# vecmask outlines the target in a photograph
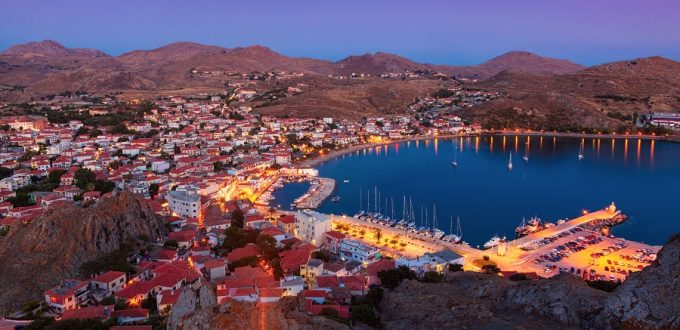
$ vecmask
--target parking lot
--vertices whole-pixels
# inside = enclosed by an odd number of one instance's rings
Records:
[[[607,237],[595,232],[577,227],[557,235],[553,235],[524,248],[528,253],[525,268],[533,269],[537,274],[547,277],[553,276],[561,272],[569,272],[589,280],[600,280],[623,281],[630,273],[641,270],[655,260],[659,247],[650,246],[643,243],[628,241],[618,238]]]

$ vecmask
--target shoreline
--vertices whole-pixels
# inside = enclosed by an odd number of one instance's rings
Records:
[[[574,133],[548,132],[540,132],[492,131],[494,132],[474,133],[452,134],[437,136],[419,136],[381,142],[371,143],[366,143],[358,145],[354,145],[344,149],[336,150],[324,155],[293,164],[298,167],[316,167],[326,162],[336,158],[353,152],[380,146],[397,143],[438,139],[448,139],[461,137],[484,136],[482,135],[497,136],[536,136],[555,137],[578,138],[630,139],[655,140],[664,141],[674,143],[680,143],[680,138],[677,138],[665,136],[621,134],[606,134]]]

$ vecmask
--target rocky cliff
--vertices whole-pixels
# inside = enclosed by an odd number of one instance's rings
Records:
[[[174,307],[168,321],[168,329],[174,330],[179,329],[193,330],[228,329],[232,330],[253,329],[288,330],[317,329],[331,330],[350,329],[343,324],[318,316],[310,316],[298,309],[298,301],[294,298],[285,298],[277,303],[260,303],[256,304],[233,302],[217,306],[214,289],[207,284],[196,290],[185,288]]]
[[[8,236],[0,239],[0,282],[3,288],[0,292],[0,311],[15,308],[30,299],[42,300],[42,292],[58,284],[61,279],[77,276],[81,265],[85,262],[119,249],[125,243],[135,243],[144,235],[153,241],[160,237],[164,232],[163,222],[148,206],[143,199],[125,192],[114,197],[108,198],[89,208],[69,206],[52,211],[26,225],[20,225],[10,231]]]
[[[412,281],[406,281],[393,291],[387,291],[381,305],[381,317],[386,328],[393,329],[430,328],[434,329],[448,327],[481,329],[510,328],[588,328],[607,329],[636,328],[653,329],[680,329],[680,247],[680,235],[676,235],[660,252],[658,260],[648,268],[633,275],[611,294],[591,288],[578,278],[569,274],[563,274],[550,279],[531,281],[511,282],[496,276],[469,272],[450,274],[446,283],[431,284]]]

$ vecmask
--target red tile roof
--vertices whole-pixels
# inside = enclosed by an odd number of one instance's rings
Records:
[[[250,244],[243,247],[235,249],[231,252],[227,254],[227,261],[231,263],[250,256],[256,256],[260,254],[259,248],[255,244]]]
[[[284,290],[281,288],[260,288],[259,291],[259,296],[268,298],[275,297],[281,297],[283,294]]]
[[[377,273],[381,271],[386,270],[394,269],[396,268],[395,261],[390,259],[381,259],[377,261],[372,263],[367,266],[367,274],[370,276],[377,276]]]
[[[109,283],[120,278],[125,276],[125,272],[115,271],[109,271],[96,277],[91,280],[92,281],[105,283]]]
[[[100,306],[91,306],[70,310],[66,310],[62,315],[62,319],[90,319],[97,318],[106,319],[110,318],[111,314],[114,309],[114,305],[102,305]]]
[[[142,308],[139,308],[135,309],[130,309],[113,311],[111,314],[111,317],[116,317],[137,318],[148,318],[149,316],[149,310],[147,309]]]

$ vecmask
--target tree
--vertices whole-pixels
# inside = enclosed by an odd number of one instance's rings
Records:
[[[318,250],[313,252],[312,251],[311,258],[313,258],[321,260],[325,262],[329,262],[331,261],[331,257],[329,253],[326,251],[322,250]]]
[[[221,161],[215,161],[213,164],[213,171],[216,172],[220,172],[222,169],[224,165]]]
[[[453,272],[457,272],[462,271],[464,270],[462,265],[453,263],[454,264],[448,264],[448,271]]]
[[[231,226],[234,226],[238,228],[243,228],[244,226],[245,216],[243,212],[239,209],[238,208],[232,212],[232,216],[231,219],[232,221]]]
[[[10,197],[5,200],[9,202],[15,207],[29,206],[34,204],[34,203],[31,198],[31,197],[28,193],[21,191],[17,191],[15,197]]]
[[[382,237],[382,233],[381,229],[377,228],[375,228],[374,231],[374,236],[373,236],[376,241],[380,241]]]
[[[12,175],[13,174],[13,170],[9,168],[5,167],[0,167],[0,179],[3,179]]]
[[[48,182],[53,185],[57,186],[60,184],[60,180],[62,176],[66,173],[66,171],[62,169],[58,169],[51,171],[48,175]]]
[[[512,281],[521,281],[528,280],[528,277],[523,273],[517,273],[513,274],[508,278]]]
[[[484,272],[486,274],[491,274],[495,275],[501,272],[500,271],[500,270],[496,265],[492,264],[486,264],[481,267],[483,273]]]
[[[380,271],[377,275],[381,282],[381,285],[389,289],[393,289],[397,287],[404,279],[408,279],[412,280],[418,278],[415,272],[409,268],[405,266],[399,266],[398,268],[394,269]]]
[[[439,273],[435,271],[428,271],[423,274],[422,282],[423,281],[424,282],[435,283],[443,281],[443,276]]]
[[[258,247],[263,258],[267,260],[271,260],[279,256],[278,251],[276,247],[276,239],[269,235],[262,234],[257,237],[256,243]]]
[[[353,306],[351,314],[353,319],[367,324],[375,327],[379,325],[379,320],[376,316],[373,307],[369,304],[358,304],[360,305]]]
[[[382,288],[378,286],[370,287],[366,295],[366,299],[370,301],[374,306],[379,306],[380,303],[383,297],[383,293],[384,293]]]
[[[93,172],[88,169],[82,168],[81,168],[76,171],[74,175],[74,179],[76,186],[82,189],[87,190],[88,186],[96,181],[96,176]]]
[[[340,316],[339,312],[336,309],[328,307],[326,307],[321,310],[321,315],[324,316],[331,318],[339,318]]]
[[[152,199],[156,196],[158,195],[159,191],[160,188],[158,184],[154,183],[153,183],[149,185],[149,194],[151,195]]]
[[[179,246],[178,242],[175,240],[166,240],[164,243],[164,247],[169,248],[177,249]]]

